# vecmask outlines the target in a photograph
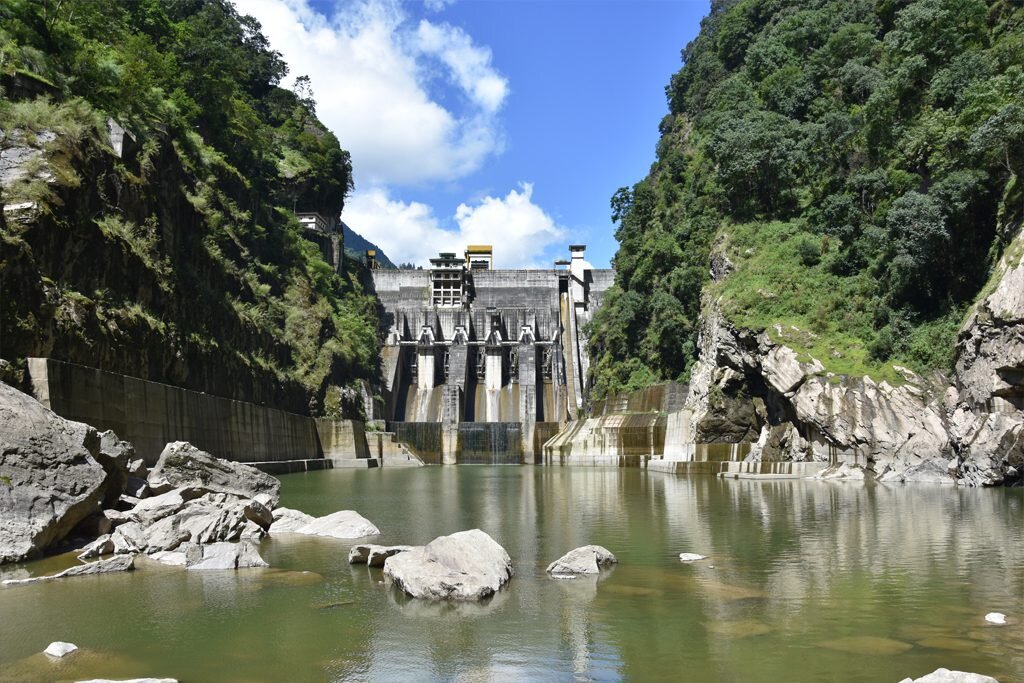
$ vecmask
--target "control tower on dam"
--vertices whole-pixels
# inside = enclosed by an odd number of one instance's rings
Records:
[[[540,460],[542,444],[566,422],[577,417],[587,396],[588,359],[584,327],[601,304],[604,293],[614,280],[614,270],[593,268],[585,259],[585,245],[571,245],[569,258],[556,261],[551,269],[522,270],[494,268],[494,252],[490,245],[470,245],[462,255],[443,253],[431,260],[429,270],[372,270],[373,282],[384,312],[386,336],[382,351],[385,418],[398,439],[428,463],[493,462],[532,463]]]

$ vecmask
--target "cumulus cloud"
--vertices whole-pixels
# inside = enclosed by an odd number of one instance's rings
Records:
[[[400,4],[383,0],[356,0],[329,18],[313,9],[307,0],[234,0],[239,12],[256,17],[274,49],[280,51],[289,65],[291,76],[308,75],[316,98],[318,115],[352,154],[356,185],[374,186],[418,184],[458,179],[478,169],[487,157],[501,151],[503,141],[497,115],[508,95],[508,81],[493,68],[490,49],[478,45],[461,29],[424,20],[414,27]],[[460,96],[442,104],[430,91],[436,78]]]
[[[494,244],[496,266],[503,268],[548,267],[536,259],[546,248],[563,240],[567,231],[532,200],[533,186],[526,182],[502,197],[487,196],[471,204],[463,203],[458,206],[453,217],[454,228],[446,228],[428,205],[394,199],[386,189],[378,188],[356,193],[346,204],[343,219],[354,230],[379,246],[393,261],[428,265],[428,260],[440,251],[453,251],[459,254],[467,244]]]

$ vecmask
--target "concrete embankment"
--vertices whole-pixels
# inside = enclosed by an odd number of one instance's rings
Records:
[[[37,400],[64,418],[86,423],[100,430],[110,429],[134,445],[137,453],[149,464],[155,463],[165,444],[176,441],[187,441],[224,459],[252,464],[274,474],[344,466],[367,466],[371,459],[362,421],[317,419],[255,404],[223,398],[137,378],[46,358],[31,358],[28,362],[31,389]]]

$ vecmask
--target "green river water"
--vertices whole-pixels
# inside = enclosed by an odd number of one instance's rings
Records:
[[[741,682],[894,682],[944,667],[991,674],[1003,683],[1024,683],[1024,490],[986,490],[795,481],[725,481],[705,476],[686,478],[634,469],[494,466],[448,467],[334,471],[282,476],[282,504],[317,515],[355,508],[383,530],[372,542],[421,544],[439,535],[479,526],[509,550],[517,573],[507,588],[485,605],[435,605],[407,599],[382,583],[382,570],[346,564],[350,542],[284,535],[264,541],[260,551],[274,569],[200,573],[140,562],[135,572],[0,589],[0,681],[48,681],[95,677],[170,676],[187,683],[203,681],[401,681],[664,680]],[[602,544],[619,556],[619,566],[598,579],[552,580],[543,572],[548,563],[570,549],[588,543]],[[0,571],[0,578],[49,573],[74,561],[67,555]],[[40,652],[54,639],[75,642],[82,650],[54,662]],[[987,626],[982,617],[989,611],[1005,612],[1013,621],[1005,627]],[[688,565],[676,559],[684,551],[707,554],[710,560]]]

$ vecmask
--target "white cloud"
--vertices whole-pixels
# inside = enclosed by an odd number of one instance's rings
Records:
[[[308,75],[316,98],[318,116],[338,136],[342,146],[351,152],[357,186],[419,184],[461,178],[478,169],[488,156],[501,151],[503,142],[497,114],[508,94],[508,81],[492,67],[490,49],[473,44],[472,38],[459,28],[424,20],[413,28],[399,3],[382,0],[358,0],[330,18],[317,12],[304,0],[234,0],[239,12],[257,17],[273,48],[282,53],[290,68],[290,76]],[[454,104],[441,104],[427,88],[436,74],[463,96]]]
[[[494,244],[496,266],[503,268],[548,267],[537,260],[546,248],[565,239],[566,230],[532,200],[533,184],[522,183],[518,190],[513,189],[504,197],[488,196],[472,204],[460,204],[453,215],[455,229],[446,229],[430,207],[425,204],[393,199],[387,190],[379,188],[357,193],[347,201],[342,218],[352,229],[379,246],[395,262],[410,262],[426,266],[429,259],[441,251],[461,252],[467,244]]]
[[[503,103],[508,93],[508,85],[506,80],[494,72],[491,66],[491,52],[488,48],[475,46],[469,36],[459,28],[447,24],[437,25],[422,19],[417,30],[418,44],[421,51],[425,54],[436,55],[450,70],[459,86],[486,112],[495,113]]]
[[[427,9],[431,11],[438,12],[455,3],[455,0],[424,0],[424,4]]]

